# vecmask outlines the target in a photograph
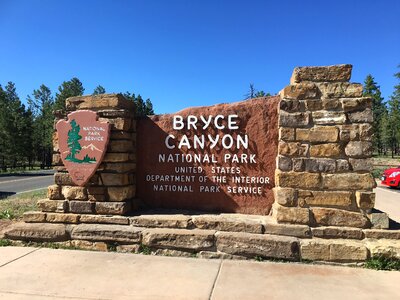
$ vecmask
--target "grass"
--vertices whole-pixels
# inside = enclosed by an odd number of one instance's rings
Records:
[[[395,258],[391,258],[384,256],[374,256],[366,261],[365,265],[365,268],[377,270],[386,270],[391,271],[393,270],[400,271],[400,259]]]
[[[11,196],[0,200],[0,219],[10,219],[10,220],[22,218],[23,213],[32,210],[36,210],[36,205],[38,200],[46,197],[47,189],[40,190],[21,194]]]

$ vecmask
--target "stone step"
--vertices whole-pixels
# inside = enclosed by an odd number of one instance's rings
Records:
[[[38,223],[16,223],[4,232],[4,237],[8,239],[15,240],[46,242],[66,241],[70,238],[68,233],[66,229],[66,225],[62,224]]]

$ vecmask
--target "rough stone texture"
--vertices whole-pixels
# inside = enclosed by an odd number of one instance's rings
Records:
[[[246,232],[253,233],[262,233],[263,227],[259,220],[249,219],[248,217],[239,215],[234,216],[234,215],[201,215],[192,217],[192,221],[195,226],[200,229],[208,229],[220,231]]]
[[[134,185],[128,185],[130,186],[118,187],[110,187],[107,189],[109,198],[109,201],[124,201],[128,199],[130,199],[134,197],[135,189]]]
[[[369,108],[366,109],[362,111],[349,113],[348,112],[348,117],[350,122],[355,123],[372,123],[373,121],[373,114],[371,109]]]
[[[372,257],[375,256],[381,256],[395,258],[400,259],[400,240],[393,240],[382,239],[378,240],[368,240],[366,241],[366,245],[368,248]]]
[[[355,239],[360,240],[364,238],[364,235],[362,230],[357,228],[349,227],[338,227],[331,226],[327,227],[319,227],[313,228],[311,229],[312,233],[313,236],[318,238],[333,239]]]
[[[293,72],[292,76],[290,80],[291,84],[299,83],[303,81],[326,82],[346,82],[350,80],[352,68],[352,65],[348,64],[341,65],[336,65],[320,67],[296,67]]]
[[[310,156],[315,157],[327,158],[331,157],[335,158],[340,156],[342,152],[342,148],[340,144],[328,143],[324,144],[312,145],[310,147]]]
[[[352,193],[344,191],[343,192],[337,191],[332,192],[326,191],[312,191],[300,190],[298,193],[298,199],[300,206],[331,206],[346,207],[350,207],[352,203]]]
[[[130,160],[129,155],[129,153],[115,153],[107,152],[104,158],[103,157],[103,162],[123,162],[128,161]]]
[[[292,159],[290,157],[278,156],[277,159],[277,168],[282,171],[291,171],[292,169]]]
[[[345,152],[347,156],[352,157],[362,157],[360,158],[366,157],[370,157],[372,154],[372,150],[373,150],[371,142],[355,141],[350,141],[345,148]]]
[[[330,208],[311,208],[312,214],[317,224],[324,226],[339,226],[350,227],[365,228],[369,226],[369,221],[363,214],[355,212]]]
[[[292,128],[281,127],[279,130],[279,139],[285,141],[294,141],[295,139],[295,130],[296,129]]]
[[[131,225],[141,227],[147,227],[170,228],[177,228],[186,229],[192,227],[191,217],[190,216],[175,214],[165,215],[161,214],[159,215],[153,214],[155,215],[143,215],[132,217],[131,216],[130,221]]]
[[[106,109],[113,109],[118,108],[133,111],[135,107],[134,103],[125,99],[121,94],[105,94],[101,95],[95,95],[85,96],[71,97],[66,100],[66,108],[68,111],[75,110],[89,109],[93,110]]]
[[[307,240],[301,240],[300,244],[301,246],[301,258],[307,260],[320,261],[345,262],[350,262],[365,261],[368,257],[368,249],[364,245],[364,244],[358,241],[342,240],[334,240],[312,239]]]
[[[279,92],[280,96],[284,99],[295,100],[314,99],[319,97],[320,93],[318,87],[313,83],[306,82],[306,83],[297,84],[293,85],[286,86],[284,89]]]
[[[192,253],[187,251],[183,251],[172,249],[156,249],[156,250],[151,252],[152,255],[172,256],[177,257],[193,257],[196,256]]]
[[[274,220],[267,219],[264,224],[264,233],[266,234],[279,235],[296,237],[303,238],[307,238],[311,236],[311,231],[309,226],[305,225],[280,224],[278,223]]]
[[[308,225],[309,223],[310,225],[310,213],[308,208],[288,207],[281,206],[277,204],[274,204],[272,216],[276,219],[278,223],[304,224]]]
[[[107,224],[128,225],[129,225],[129,219],[128,217],[118,216],[95,215],[81,215],[80,218],[80,222],[83,223],[92,223]]]
[[[140,251],[140,245],[138,244],[133,244],[131,245],[118,245],[116,248],[117,252],[124,253],[139,253]]]
[[[394,230],[376,229],[367,229],[363,230],[365,237],[365,238],[376,239],[387,239],[400,240],[400,230]]]
[[[229,254],[220,252],[202,251],[201,250],[198,254],[198,257],[204,259],[222,259],[233,260],[231,259],[240,260],[246,260],[247,258],[242,256],[234,255]]]
[[[371,190],[376,187],[376,183],[374,179],[371,174],[367,173],[363,174],[353,173],[343,173],[341,174],[326,174],[322,175],[322,185],[324,189],[335,190],[357,190],[355,189],[362,190]]]
[[[296,129],[296,140],[301,141],[308,141],[314,143],[324,143],[337,142],[339,137],[339,130],[337,127],[327,126],[315,126],[315,127],[308,129],[304,129],[300,128]]]
[[[140,242],[141,238],[141,229],[136,227],[130,226],[119,225],[87,224],[81,224],[74,227],[71,232],[71,239],[94,241],[115,242],[129,242],[133,243]]]
[[[358,111],[363,110],[367,108],[371,108],[372,106],[372,98],[364,97],[362,98],[358,98],[340,99],[342,105],[342,109],[346,112]]]
[[[94,213],[95,203],[87,201],[69,201],[68,206],[69,206],[69,210],[67,211],[74,213]]]
[[[65,200],[54,200],[42,199],[37,202],[37,204],[38,208],[43,212],[66,212],[68,208],[68,202]]]
[[[52,223],[70,223],[74,224],[79,223],[80,215],[78,214],[74,214],[70,213],[66,214],[62,213],[47,213],[46,216],[46,221]]]
[[[369,172],[371,171],[373,166],[372,161],[370,158],[364,159],[358,159],[350,158],[349,161],[353,171],[365,171]]]
[[[47,194],[48,199],[53,200],[63,200],[64,198],[64,197],[61,192],[61,187],[58,185],[51,185],[47,187],[49,188],[48,189]]]
[[[253,258],[257,257],[276,258],[292,260],[299,260],[299,242],[297,238],[283,236],[279,236],[266,234],[262,235],[246,233],[237,233],[219,232],[215,234],[217,239],[216,244],[217,250],[225,253]]]
[[[4,234],[6,238],[14,240],[39,241],[63,241],[68,239],[69,237],[66,231],[65,225],[61,224],[32,223],[16,223],[9,228]]]
[[[122,215],[129,211],[131,207],[131,206],[130,202],[96,202],[95,205],[95,211],[97,214],[112,215]]]
[[[274,195],[277,203],[284,206],[296,206],[297,202],[297,194],[295,189],[289,188],[276,187],[272,190],[274,190]]]
[[[338,82],[332,83],[324,82],[322,83],[318,83],[316,84],[318,87],[322,95],[322,97],[326,99],[331,98],[345,98],[358,97],[362,97],[363,89],[363,88],[362,84],[342,82]]]
[[[356,200],[358,207],[365,210],[373,208],[375,203],[375,193],[373,192],[356,191]]]
[[[64,199],[74,200],[72,199],[81,200],[87,200],[87,192],[85,187],[64,186],[63,186],[62,189],[62,195],[66,198]]]
[[[336,162],[334,159],[318,158],[307,158],[309,159],[304,159],[304,169],[306,172],[325,173],[334,173],[336,170]]]
[[[101,175],[100,175],[103,185],[108,186],[123,186],[128,185],[131,183],[128,174],[124,174],[106,173],[101,173]]]
[[[314,111],[316,112],[312,112],[312,118],[314,123],[317,124],[321,125],[332,124],[344,124],[346,121],[346,116],[344,113],[335,111]]]
[[[372,228],[377,229],[388,229],[390,224],[390,221],[388,216],[387,213],[381,212],[373,212],[368,215],[368,216],[372,225]]]
[[[307,144],[304,144],[292,142],[280,142],[279,145],[279,153],[280,155],[293,156],[297,157],[300,156],[306,156],[308,152],[308,148],[309,148]]]
[[[215,231],[211,230],[203,230],[195,229],[191,230],[183,229],[175,229],[158,228],[154,229],[147,229],[143,231],[143,236],[142,243],[147,246],[152,247],[171,249],[181,249],[191,251],[195,251],[206,250],[211,249],[214,245],[214,237]]]
[[[297,113],[288,113],[281,111],[279,115],[279,126],[286,127],[306,127],[309,125],[310,121],[310,115],[308,112],[306,113],[301,112]]]
[[[275,181],[277,186],[283,187],[302,188],[312,189],[313,188],[319,188],[320,184],[320,175],[315,173],[301,172],[283,172],[277,171]]]
[[[27,223],[38,223],[45,222],[46,218],[46,213],[39,212],[33,211],[28,211],[23,214],[23,221]]]

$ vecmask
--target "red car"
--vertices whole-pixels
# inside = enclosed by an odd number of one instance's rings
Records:
[[[398,168],[392,168],[384,171],[384,172],[381,179],[382,180],[381,183],[390,187],[396,187],[400,188],[400,166],[396,167]]]

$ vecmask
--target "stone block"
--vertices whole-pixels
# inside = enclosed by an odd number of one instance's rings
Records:
[[[46,218],[46,213],[34,211],[28,211],[23,214],[23,221],[27,223],[40,223],[45,222]]]
[[[311,236],[311,231],[309,226],[305,225],[284,224],[280,224],[276,222],[276,221],[269,218],[265,221],[264,226],[264,233],[266,234],[279,235],[296,237],[303,238],[307,238]]]
[[[341,104],[338,99],[322,99],[323,109],[326,110],[335,110],[341,108]]]
[[[95,202],[101,201],[99,202],[107,201],[107,196],[105,195],[88,195],[88,201]]]
[[[372,123],[373,121],[373,114],[371,109],[370,108],[364,109],[366,110],[355,112],[349,113],[347,114],[348,116],[349,121],[353,123]]]
[[[389,229],[390,223],[389,217],[388,217],[387,213],[381,212],[373,212],[368,215],[368,216],[372,225],[372,228],[375,229]]]
[[[319,227],[313,228],[311,229],[312,233],[313,236],[318,238],[333,239],[354,239],[361,240],[365,237],[364,236],[362,229],[349,227],[338,227],[331,226],[327,227]]]
[[[108,143],[107,150],[107,151],[116,153],[120,153],[129,152],[134,150],[134,145],[132,141],[128,140],[112,140]]]
[[[322,98],[326,99],[329,98],[343,98],[362,97],[363,89],[363,88],[362,84],[355,83],[339,82],[335,83],[321,82],[322,83],[317,83],[317,85],[322,94]]]
[[[335,158],[341,156],[342,152],[342,148],[340,144],[332,143],[328,143],[324,144],[312,145],[310,147],[310,156],[313,157],[324,157],[328,158],[330,157]]]
[[[131,203],[129,202],[96,202],[95,205],[95,211],[97,214],[112,215],[122,215],[128,212],[131,208]]]
[[[286,141],[294,141],[295,139],[295,129],[293,128],[292,128],[283,127],[279,128],[279,140]]]
[[[391,258],[400,259],[400,240],[391,240],[381,239],[379,240],[368,240],[366,241],[366,245],[368,248],[372,257],[374,256]]]
[[[307,172],[320,173],[318,172],[327,173],[334,173],[336,170],[336,162],[334,159],[316,158],[311,158],[307,159],[304,159],[304,164],[305,166],[304,170]]]
[[[369,172],[371,171],[373,166],[372,161],[373,160],[369,158],[365,159],[358,159],[350,158],[349,161],[353,171],[365,171]]]
[[[140,248],[141,248],[139,244],[133,244],[131,245],[119,245],[116,247],[116,251],[120,253],[133,253],[137,254],[140,253]]]
[[[193,257],[194,255],[193,253],[188,251],[184,251],[172,249],[156,249],[156,250],[151,252],[152,255],[170,256],[175,257]]]
[[[72,200],[87,200],[87,192],[85,187],[69,186],[63,186],[62,189],[62,195],[63,195],[65,199]]]
[[[356,202],[358,207],[365,210],[371,209],[374,207],[375,201],[375,194],[374,192],[356,191]]]
[[[106,189],[105,187],[89,186],[91,187],[87,187],[87,193],[90,195],[104,195],[106,193]]]
[[[143,231],[143,237],[142,242],[143,244],[152,248],[159,248],[172,249],[192,251],[197,251],[206,250],[210,249],[214,247],[214,237],[215,231],[211,230],[203,230],[195,229],[191,230],[185,229],[175,229],[157,228],[152,229],[147,229]]]
[[[66,212],[68,208],[66,200],[54,200],[42,199],[37,202],[37,204],[38,208],[43,212]]]
[[[6,230],[4,234],[5,238],[13,240],[19,240],[41,242],[63,241],[69,238],[65,225],[61,224],[34,223],[33,223],[16,223],[11,226]]]
[[[136,133],[124,131],[112,131],[110,135],[110,140],[119,140],[123,139],[130,140],[133,142],[137,141],[136,140]]]
[[[86,214],[87,213],[94,213],[95,209],[94,210],[95,204],[95,203],[88,201],[69,201],[68,206],[69,204],[69,212],[74,213]]]
[[[104,170],[109,171],[111,171],[119,173],[132,172],[136,170],[136,163],[128,162],[124,162],[126,163],[105,163]]]
[[[204,259],[217,259],[222,260],[220,259],[227,260],[233,260],[231,259],[238,260],[246,260],[247,258],[242,256],[234,255],[229,254],[220,252],[205,251],[201,251],[198,253],[198,257]]]
[[[350,80],[352,68],[352,65],[348,64],[341,64],[343,65],[338,65],[315,67],[296,67],[293,72],[290,82],[293,84],[305,81],[322,82],[346,82]]]
[[[66,100],[66,107],[67,111],[79,110],[86,109],[98,110],[109,109],[126,109],[130,111],[134,111],[135,105],[133,101],[128,100],[120,94],[104,94],[100,95],[93,95],[83,96],[71,97]]]
[[[371,142],[359,141],[350,141],[345,148],[345,152],[347,156],[352,157],[371,157],[372,155],[373,148]]]
[[[143,215],[131,217],[130,220],[131,225],[139,227],[145,227],[168,228],[174,228],[187,229],[193,226],[190,216],[183,215],[177,214],[170,214],[166,215],[162,214],[156,215]]]
[[[130,118],[99,118],[99,121],[102,122],[109,122],[107,123],[111,124],[111,130],[114,131],[128,131],[132,129],[131,124],[132,126],[132,119]]]
[[[333,124],[344,124],[346,121],[346,116],[343,112],[335,111],[328,111],[322,110],[324,111],[316,111],[312,112],[312,117],[314,124],[322,125]]]
[[[349,161],[348,161],[344,159],[339,159],[337,160],[336,161],[336,172],[340,173],[341,172],[348,172],[350,170],[350,166]]]
[[[357,173],[341,173],[339,174],[322,174],[322,186],[324,189],[335,190],[368,190],[372,189],[376,187],[376,183],[373,177],[368,173],[361,174]]]
[[[276,202],[281,205],[286,206],[296,206],[297,204],[297,193],[295,189],[290,188],[274,187],[273,189],[275,202]]]
[[[61,186],[57,185],[51,185],[47,187],[49,188],[48,189],[47,194],[48,199],[55,200],[63,200],[64,198],[64,197],[61,192]]]
[[[47,213],[46,217],[46,221],[50,223],[72,223],[74,224],[79,223],[80,214],[66,213]]]
[[[281,111],[292,112],[300,112],[305,110],[305,105],[304,101],[300,100],[288,100],[282,99],[279,104],[279,107]]]
[[[301,240],[301,258],[306,260],[321,261],[339,262],[343,263],[365,261],[368,257],[368,250],[361,241],[343,240],[333,240],[311,239],[307,240]]]
[[[372,141],[373,135],[373,128],[371,124],[359,124],[359,128],[360,140],[363,141]]]
[[[337,127],[333,126],[316,126],[309,129],[296,129],[296,140],[301,141],[308,141],[314,143],[322,143],[337,142],[338,140],[339,134],[339,130]]]
[[[342,105],[342,109],[346,112],[351,112],[363,110],[367,108],[371,108],[372,106],[372,98],[366,97],[362,97],[364,98],[351,98],[347,99],[345,98],[340,100]]]
[[[104,157],[103,160],[103,162],[127,162],[130,160],[129,153],[115,153],[107,152]]]
[[[305,156],[307,155],[309,146],[307,144],[303,144],[294,142],[280,142],[279,145],[278,151],[280,155],[289,156],[297,156],[295,157],[301,156]]]
[[[282,127],[289,127],[293,128],[300,127],[306,127],[309,125],[310,119],[310,113],[308,112],[289,113],[282,111],[280,111],[279,116],[279,126]]]
[[[100,116],[98,117],[107,118],[134,118],[134,112],[126,109],[117,109],[113,108],[115,109],[108,109],[98,110],[97,113]]]
[[[111,187],[107,188],[108,193],[109,201],[124,201],[133,198],[135,195],[135,186],[133,185],[127,185],[129,186],[115,187]]]
[[[298,199],[301,206],[322,206],[345,207],[350,207],[352,204],[352,199],[353,193],[346,191],[312,191],[298,190]]]
[[[97,215],[88,215],[84,214],[80,216],[80,222],[83,223],[89,223],[108,224],[125,225],[129,225],[130,222],[128,217],[118,216]]]
[[[308,208],[290,207],[285,207],[275,203],[273,206],[273,212],[272,217],[279,223],[304,224],[307,225],[310,223],[310,213]]]
[[[292,159],[289,157],[282,156],[278,156],[277,159],[277,168],[282,171],[291,171],[292,169]]]
[[[320,92],[317,86],[313,83],[310,83],[306,82],[308,83],[303,83],[299,84],[286,86],[283,90],[280,91],[280,95],[282,99],[300,100],[309,99],[315,99],[319,97],[320,96]]]
[[[305,105],[307,110],[309,111],[313,111],[322,110],[323,108],[323,104],[321,100],[322,99],[308,99],[310,100],[305,100]]]
[[[216,245],[218,251],[234,255],[244,256],[250,258],[260,257],[285,259],[290,260],[299,260],[299,240],[293,237],[281,236],[267,234],[259,235],[261,234],[217,232],[216,235],[217,240]]]
[[[400,240],[400,230],[394,230],[376,229],[367,229],[363,230],[365,237],[365,238],[374,239],[383,239]]]
[[[74,227],[71,232],[71,238],[79,240],[95,241],[112,242],[124,242],[139,243],[141,240],[141,233],[142,229],[136,227],[123,225],[85,224],[81,224]]]
[[[294,158],[292,159],[293,171],[298,172],[304,172],[305,170],[305,162],[306,158]],[[281,170],[284,171],[286,170]],[[289,169],[288,171],[290,171]]]
[[[347,124],[345,125],[341,125],[340,128],[340,132],[339,137],[341,141],[345,141],[345,142],[357,140],[360,138],[359,129],[359,125],[355,124]]]
[[[316,173],[302,172],[282,172],[277,170],[275,174],[275,182],[276,186],[284,187],[299,188],[308,188],[306,189],[319,188],[320,186],[320,175]]]
[[[263,227],[260,220],[252,219],[247,216],[237,215],[223,215],[201,215],[192,217],[192,221],[195,226],[200,229],[207,229],[221,231],[246,232],[262,234]]]
[[[75,185],[72,179],[68,173],[55,173],[54,176],[55,183],[58,185],[70,185],[74,186]]]
[[[101,173],[100,177],[103,184],[103,185],[108,186],[125,186],[130,184],[132,182],[131,181],[128,174],[108,173]]]
[[[312,208],[311,210],[316,224],[324,226],[335,226],[348,227],[367,228],[370,224],[368,219],[362,213],[343,210],[331,208]]]
[[[63,165],[62,158],[61,160],[61,155],[58,153],[54,153],[52,156],[52,165],[54,166],[58,166]]]

